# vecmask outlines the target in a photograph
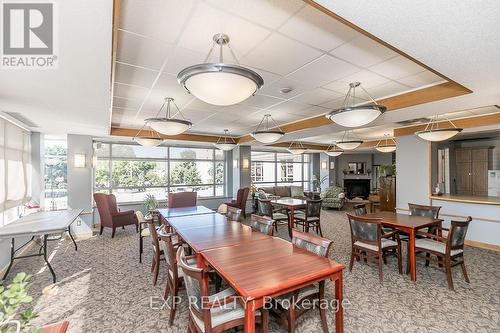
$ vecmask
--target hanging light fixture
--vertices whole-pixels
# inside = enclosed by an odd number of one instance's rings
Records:
[[[154,131],[151,129],[144,131],[144,129],[147,125],[147,123],[145,123],[142,127],[136,134],[133,139],[133,141],[134,141],[141,145],[145,147],[155,147],[163,143],[164,139],[163,139],[159,136],[158,132]]]
[[[396,143],[394,139],[389,137],[390,136],[386,134],[385,136],[384,134],[385,139],[380,139],[375,148],[377,151],[385,153],[394,152],[396,149]]]
[[[365,125],[373,121],[386,111],[387,107],[378,104],[361,85],[361,82],[351,82],[348,91],[341,108],[334,110],[326,115],[330,120],[344,127],[357,127]],[[360,105],[356,106],[356,90],[357,86],[361,88],[371,100],[371,104]],[[349,103],[353,103],[350,106]]]
[[[333,144],[330,144],[325,152],[328,155],[334,157],[340,156],[344,151],[340,149],[337,145]]]
[[[340,149],[345,150],[353,150],[360,146],[363,142],[362,140],[350,139],[347,131],[345,131],[342,140],[335,143]]]
[[[267,144],[275,142],[285,135],[285,134],[271,116],[270,114],[266,114],[261,121],[254,132],[251,133],[252,137],[253,137],[258,141],[262,143]],[[274,125],[275,130],[270,127],[270,120]],[[260,127],[263,126],[263,129]]]
[[[295,155],[299,155],[305,153],[307,150],[300,141],[292,141],[290,145],[287,150],[291,153]]]
[[[146,124],[147,124],[154,130],[162,134],[172,136],[180,134],[191,128],[192,124],[191,122],[185,119],[177,105],[175,103],[173,98],[167,97],[161,107],[157,114],[156,118],[151,118],[145,119]],[[166,104],[166,117],[158,117],[164,108]],[[173,115],[171,113],[171,102],[178,111]],[[180,115],[181,119],[176,119],[175,116]]]
[[[427,125],[423,131],[419,131],[414,134],[425,140],[430,141],[443,141],[451,138],[459,133],[464,129],[460,128],[457,128],[452,121],[447,118],[444,118],[453,126],[446,128],[439,128],[438,114],[430,119]]]
[[[229,132],[228,129],[224,129],[224,136],[220,136],[214,146],[220,150],[225,151],[229,151],[233,149],[237,146],[237,144],[233,138],[228,135]]]
[[[257,73],[247,68],[240,65],[232,49],[229,44],[229,36],[223,33],[219,33],[213,36],[213,45],[203,63],[187,67],[179,72],[177,76],[178,81],[187,91],[203,101],[210,104],[224,106],[236,104],[246,99],[252,95],[263,86],[264,82],[262,77]],[[232,64],[224,63],[223,58],[223,45],[228,47],[236,63]],[[219,45],[219,63],[207,63],[216,45]]]

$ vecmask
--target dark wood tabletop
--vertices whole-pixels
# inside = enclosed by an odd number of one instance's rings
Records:
[[[207,227],[212,227],[219,224],[227,224],[227,217],[218,213],[214,212],[213,214],[202,214],[196,215],[180,216],[168,218],[168,224],[176,230],[178,231],[187,229]]]
[[[157,209],[158,212],[166,219],[168,219],[172,217],[183,216],[195,215],[204,214],[211,214],[216,212],[204,206],[189,206],[191,207],[171,208],[167,208]]]
[[[397,228],[402,227],[414,229],[420,229],[428,226],[433,225],[442,221],[442,219],[436,219],[428,217],[418,216],[413,216],[405,214],[401,214],[392,212],[380,211],[382,212],[370,213],[362,216],[364,217],[371,218],[382,218],[383,224],[388,226]]]

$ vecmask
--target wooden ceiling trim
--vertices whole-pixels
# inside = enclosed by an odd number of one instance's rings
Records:
[[[308,149],[317,150],[327,150],[329,146],[329,145],[316,144],[302,143],[303,147]],[[378,144],[379,140],[375,140],[377,141],[366,141],[362,143],[359,147],[360,148],[373,148]],[[276,147],[288,148],[290,146],[291,142],[282,142],[274,144],[269,145],[269,146]]]
[[[178,135],[173,136],[161,135],[163,134],[158,134],[161,138],[169,140],[194,141],[199,142],[216,143],[221,136],[204,135],[200,134],[184,133]],[[140,130],[136,129],[121,128],[113,127],[111,130],[111,136],[134,137],[137,135]]]
[[[500,124],[500,113],[465,118],[452,120],[456,127],[463,128],[471,128],[496,124]],[[411,135],[415,134],[415,132],[420,131],[425,129],[426,124],[420,125],[398,128],[394,129],[394,136],[397,137]],[[452,128],[451,124],[446,120],[438,122],[440,128]]]

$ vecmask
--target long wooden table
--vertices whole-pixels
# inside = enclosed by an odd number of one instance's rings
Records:
[[[415,242],[416,232],[420,229],[431,226],[437,225],[438,227],[439,236],[442,236],[442,219],[436,219],[428,217],[418,216],[413,216],[405,214],[399,214],[397,213],[384,211],[363,215],[363,217],[372,218],[381,218],[384,226],[390,227],[404,232],[409,235],[408,246],[410,266],[410,275],[412,281],[416,281],[416,263]]]
[[[289,237],[292,238],[292,232],[294,217],[294,213],[295,209],[302,209],[306,207],[307,203],[307,201],[302,199],[286,198],[281,198],[283,199],[279,199],[273,200],[270,202],[274,205],[275,205],[287,208],[290,212],[289,216],[288,217],[288,227]]]
[[[165,208],[157,209],[158,213],[160,213],[165,219],[182,216],[186,216],[206,214],[211,214],[216,213],[215,211],[208,208],[204,206],[188,206],[190,207],[170,208]]]
[[[319,281],[330,279],[335,282],[336,316],[336,332],[343,332],[343,313],[342,302],[343,296],[342,273],[344,265],[335,262],[294,246],[290,243],[279,238],[274,238],[258,232],[252,232],[251,228],[238,222],[228,221],[225,216],[216,213],[173,217],[165,218],[169,224],[183,240],[196,252],[198,259],[198,265],[202,267],[211,266],[229,283],[244,300],[245,312],[245,332],[255,332],[255,311],[263,306],[265,298],[281,295]]]

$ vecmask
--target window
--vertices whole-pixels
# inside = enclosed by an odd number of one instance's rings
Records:
[[[295,155],[288,153],[281,153],[258,151],[251,151],[251,157],[252,161],[251,168],[251,176],[252,182],[259,186],[266,187],[264,186],[292,185],[301,186],[307,191],[310,187],[309,181],[310,167],[310,154]]]
[[[9,222],[19,216],[17,213],[19,207],[28,201],[31,194],[31,187],[30,140],[30,133],[8,121],[4,119],[0,118],[0,180],[0,212],[0,226]]]
[[[45,173],[44,178],[44,202],[43,206],[51,210],[63,209],[67,209],[67,143],[66,139],[44,135],[44,169]]]
[[[195,191],[202,197],[225,196],[225,157],[223,152],[212,148],[178,147],[157,147],[151,148],[130,144],[120,144],[102,143],[96,153],[97,157],[94,182],[95,192],[112,193],[116,195],[119,202],[127,202],[142,201],[146,194],[152,194],[159,200],[165,199],[168,192]]]

